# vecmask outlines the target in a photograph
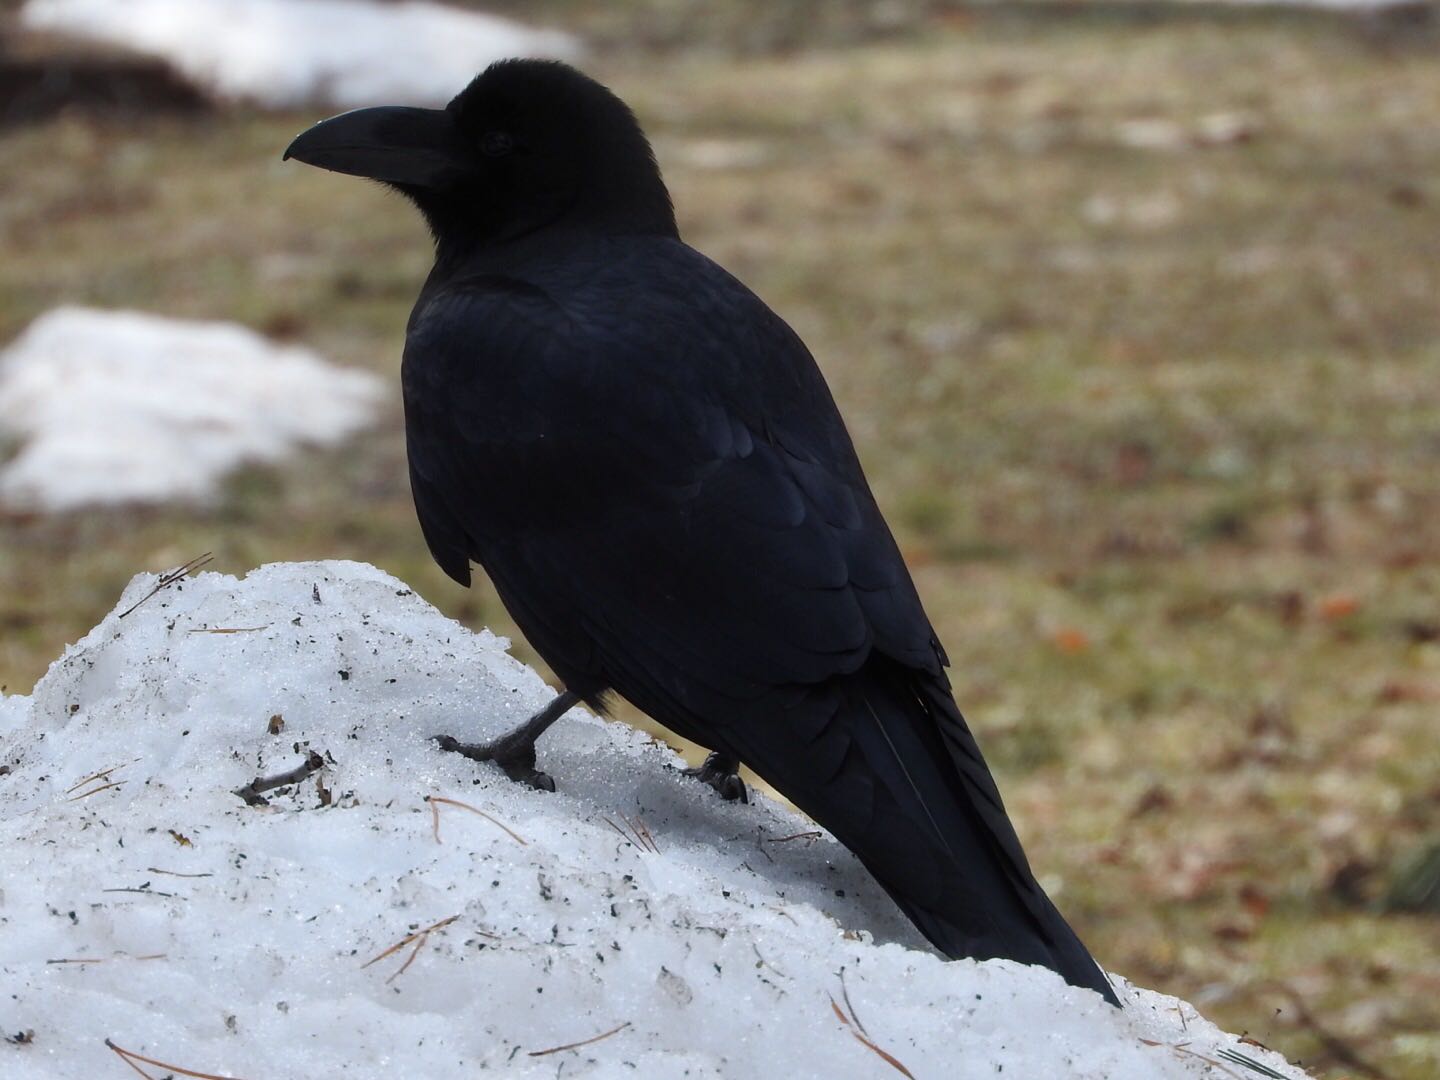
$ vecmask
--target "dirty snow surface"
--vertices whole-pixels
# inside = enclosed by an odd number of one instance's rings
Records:
[[[507,19],[420,0],[124,0],[29,0],[21,14],[24,25],[116,45],[166,60],[183,75],[222,98],[248,101],[275,108],[320,104],[347,107],[380,104],[443,105],[489,63],[512,55],[571,59],[580,52],[576,39],[564,33],[533,29]]]
[[[276,461],[302,446],[336,443],[367,423],[383,395],[383,381],[370,373],[336,368],[305,348],[278,345],[238,325],[174,320],[144,313],[67,307],[55,309],[35,321],[0,357],[0,445],[11,445],[14,455],[0,467],[0,502],[21,509],[65,510],[89,504],[205,498],[226,472],[244,463]]]
[[[541,740],[539,762],[560,789],[547,794],[510,783],[497,769],[437,751],[430,735],[494,736],[546,702],[553,693],[496,638],[452,623],[394,578],[363,564],[332,562],[265,566],[240,579],[207,572],[149,595],[160,579],[137,576],[110,615],[52,666],[31,697],[0,697],[0,927],[0,1073],[10,1080],[131,1075],[104,1043],[198,1073],[254,1078],[306,1076],[462,1078],[488,1071],[535,1077],[898,1077],[885,1052],[919,1078],[1084,1077],[1108,1080],[1235,1076],[1203,1061],[1230,1049],[1263,1060],[1287,1078],[1304,1075],[1257,1047],[1240,1045],[1173,999],[1120,984],[1123,1012],[1041,970],[1004,962],[945,962],[927,950],[852,857],[804,819],[766,800],[735,806],[678,773],[676,755],[630,728],[574,711]],[[314,752],[325,767],[252,807],[232,793],[254,779],[290,770]]]

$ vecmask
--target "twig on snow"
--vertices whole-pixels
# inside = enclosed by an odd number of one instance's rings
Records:
[[[625,842],[628,846],[636,846],[635,840],[630,836],[608,817],[602,816],[601,820],[605,821]]]
[[[104,784],[101,786],[81,793],[70,798],[65,801],[78,801],[105,790],[116,788],[123,785],[124,781],[117,781]]]
[[[409,944],[414,943],[414,947],[402,966],[385,980],[388,983],[403,974],[410,966],[427,940],[430,933],[451,924],[459,919],[461,915],[457,914],[441,920],[429,926],[416,931],[381,952],[361,966],[362,970],[395,953]]]
[[[195,1071],[126,1050],[118,1046],[111,1039],[105,1038],[105,1045],[119,1056],[139,1074],[153,1080],[153,1078],[136,1064],[137,1061],[156,1066],[184,1076],[192,1077],[198,1080],[236,1080],[236,1078]]]
[[[847,1028],[855,1039],[882,1058],[885,1062],[910,1080],[915,1080],[913,1074],[895,1057],[880,1047],[859,1029],[858,1020],[846,1015],[831,994],[829,997],[832,1009],[837,1017]]]
[[[237,795],[249,806],[268,805],[268,801],[261,796],[261,792],[300,782],[325,766],[324,758],[313,750],[309,750],[305,762],[289,771],[266,778],[257,776],[249,784],[233,790],[233,794]]]
[[[132,761],[109,767],[88,775],[67,788],[65,794],[69,794],[81,787],[94,781],[108,778],[110,774],[138,761],[140,759],[133,759]]]
[[[1215,1052],[1217,1056],[1223,1059],[1243,1066],[1272,1080],[1285,1080],[1283,1074],[1256,1060],[1244,1054],[1229,1048],[1223,1048]]]
[[[622,814],[622,818],[642,842],[641,846],[658,855],[660,850],[645,822],[637,815],[632,823]]]
[[[598,1035],[583,1040],[541,1050],[528,1052],[529,1057],[539,1057],[574,1049],[593,1044],[616,1034],[631,1026],[633,1022],[627,1021],[611,1029]]]
[[[117,617],[123,619],[158,593],[186,576],[190,573],[203,567],[213,561],[213,556],[211,552],[205,552],[174,569],[162,574],[154,588],[128,609]]]
[[[143,887],[114,887],[101,889],[101,893],[133,893],[168,898],[189,899],[178,894],[149,889],[147,882]]]
[[[467,810],[484,818],[494,824],[522,846],[526,846],[528,842],[517,833],[489,813],[474,806],[454,799],[430,794],[424,798],[432,810],[432,830],[436,842],[440,844],[439,817],[438,804],[452,805]]]
[[[839,971],[839,977],[842,988],[842,995],[846,1009],[861,1033],[868,1037],[868,1032],[855,1009],[848,995],[848,987],[845,981],[845,969],[842,965]]]

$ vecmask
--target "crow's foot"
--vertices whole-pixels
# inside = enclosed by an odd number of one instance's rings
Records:
[[[748,803],[748,792],[745,784],[738,774],[739,764],[735,758],[718,752],[709,754],[703,764],[697,768],[682,769],[683,775],[697,779],[710,786],[726,800]]]
[[[534,742],[517,741],[505,736],[486,744],[463,744],[447,734],[433,737],[439,748],[444,751],[455,752],[477,762],[492,762],[499,766],[511,780],[545,791],[555,791],[554,781],[545,773],[537,769]]]
[[[536,769],[535,742],[555,721],[580,700],[578,694],[565,690],[556,695],[551,702],[520,726],[493,741],[483,744],[465,744],[448,735],[433,737],[441,750],[455,752],[478,762],[494,762],[513,780],[541,790],[555,791],[554,781],[546,774]]]

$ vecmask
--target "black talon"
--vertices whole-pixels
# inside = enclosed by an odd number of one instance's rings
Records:
[[[710,786],[725,800],[748,803],[748,789],[739,775],[739,763],[736,758],[717,752],[709,754],[701,766],[682,770],[683,775],[697,779]]]
[[[439,750],[456,753],[478,762],[492,762],[499,766],[511,780],[528,785],[538,790],[555,791],[555,783],[548,775],[536,768],[535,743],[539,736],[565,712],[580,700],[578,695],[564,690],[549,704],[516,729],[488,743],[472,744],[463,743],[449,735],[433,736]]]

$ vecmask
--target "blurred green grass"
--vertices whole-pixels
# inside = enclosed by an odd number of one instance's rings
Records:
[[[584,9],[604,47],[588,66],[630,100],[652,133],[688,239],[739,274],[798,328],[825,369],[954,663],[956,685],[1044,881],[1107,967],[1177,995],[1325,1074],[1429,1078],[1440,1072],[1440,925],[1434,916],[1383,914],[1379,901],[1395,869],[1440,832],[1440,304],[1440,53],[1422,41],[1334,18],[961,14],[916,4],[886,27],[835,18],[792,51],[791,15],[747,24],[658,1]],[[278,152],[315,114],[275,117],[240,112],[198,121],[95,122],[76,115],[4,134],[0,225],[0,340],[58,302],[78,302],[238,320],[394,377],[407,310],[428,265],[429,241],[409,208],[379,188],[281,164]],[[340,449],[236,476],[213,506],[0,518],[0,682],[19,692],[109,608],[130,576],[212,550],[226,573],[274,560],[358,558],[386,567],[464,623],[514,633],[489,587],[460,591],[429,562],[409,505],[397,399],[379,427]],[[558,0],[538,8],[558,23],[582,9]]]

